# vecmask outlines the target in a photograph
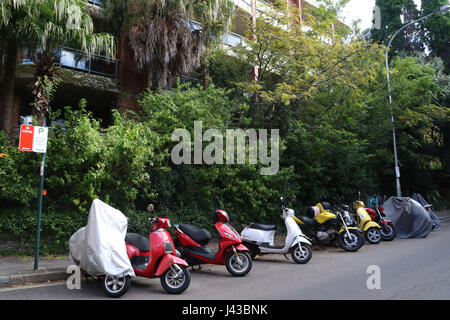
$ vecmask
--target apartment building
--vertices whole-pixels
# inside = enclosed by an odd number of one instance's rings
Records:
[[[130,50],[125,39],[118,39],[118,51],[116,59],[109,59],[100,55],[94,55],[89,57],[82,52],[72,48],[66,47],[61,48],[56,54],[57,58],[56,62],[58,77],[62,80],[53,99],[52,104],[55,108],[62,108],[66,106],[77,106],[81,98],[85,98],[88,102],[87,108],[98,118],[102,120],[102,126],[108,126],[112,122],[110,109],[118,107],[121,111],[138,108],[137,101],[139,94],[148,87],[146,80],[136,67]],[[257,15],[271,9],[273,0],[233,0],[236,7],[236,14],[233,20],[233,25],[229,32],[223,37],[223,46],[237,46],[242,40],[248,27],[248,23],[256,19]],[[12,127],[20,123],[20,117],[32,114],[30,105],[33,101],[30,84],[33,79],[33,65],[25,48],[18,63],[14,101],[14,111]],[[98,16],[101,12],[102,0],[89,0],[89,8],[95,24]],[[286,0],[286,5],[296,6],[300,12],[310,4],[302,0]],[[176,75],[187,81],[192,81],[188,75]]]

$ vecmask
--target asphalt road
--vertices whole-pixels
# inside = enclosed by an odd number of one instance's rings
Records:
[[[314,251],[312,259],[306,265],[298,265],[280,255],[257,257],[254,261],[252,270],[247,276],[240,278],[230,276],[224,266],[204,265],[200,271],[191,271],[191,285],[182,295],[168,295],[162,288],[158,279],[133,278],[130,290],[121,299],[178,300],[182,299],[197,300],[292,300],[315,299],[361,299],[365,300],[382,299],[450,299],[450,217],[441,222],[441,229],[430,233],[428,237],[420,239],[397,239],[391,242],[382,242],[377,245],[366,244],[356,253],[345,252],[336,247]],[[69,290],[64,282],[0,289],[0,299],[112,299],[105,296],[100,283],[91,280],[81,282],[81,289]],[[380,288],[368,289],[367,282],[373,274],[367,272],[371,265],[379,270]]]

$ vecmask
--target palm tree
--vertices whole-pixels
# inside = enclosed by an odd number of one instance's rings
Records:
[[[138,69],[147,76],[147,87],[151,87],[152,80],[156,80],[160,87],[167,87],[171,75],[186,74],[200,66],[200,58],[206,47],[220,38],[221,34],[226,31],[231,21],[232,10],[234,6],[230,0],[107,0],[103,2],[107,13],[109,24],[114,26],[122,39],[126,39],[131,50]]]
[[[28,29],[31,36],[31,40],[35,40],[38,44],[34,47],[35,53],[35,74],[36,79],[32,84],[33,93],[35,102],[33,112],[39,123],[42,123],[49,106],[48,86],[53,87],[55,79],[55,62],[56,58],[55,54],[62,46],[69,46],[73,48],[78,48],[89,56],[95,53],[101,53],[110,58],[115,58],[115,39],[112,35],[105,33],[94,33],[94,29],[92,19],[85,9],[86,0],[41,0],[33,13],[33,22]]]
[[[55,79],[55,52],[64,45],[77,48],[89,55],[96,53],[103,53],[112,59],[115,55],[115,41],[112,35],[104,33],[94,33],[93,23],[91,18],[85,9],[86,0],[2,0],[0,7],[0,30],[2,34],[0,43],[5,43],[6,51],[10,51],[5,57],[5,90],[8,97],[13,95],[15,72],[18,48],[25,45],[34,53],[30,56],[35,57],[35,74],[36,79],[32,84],[34,99],[33,115],[37,118],[38,122],[42,124],[49,105],[49,99],[46,86],[53,86]],[[12,104],[4,102],[4,106]],[[2,31],[6,32],[4,37]]]
[[[13,111],[13,99],[15,83],[16,63],[20,46],[27,32],[26,27],[30,22],[30,9],[36,5],[39,0],[2,0],[0,3],[0,129],[4,130],[9,136],[10,130],[10,125],[12,121]]]

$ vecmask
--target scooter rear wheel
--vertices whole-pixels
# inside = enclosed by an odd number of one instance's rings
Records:
[[[129,289],[131,284],[131,277],[129,276],[122,277],[110,276],[105,276],[102,280],[103,290],[104,288],[105,293],[111,297],[115,298],[120,297],[126,293]]]
[[[248,253],[244,251],[239,251],[238,250],[237,255],[233,252],[229,254],[226,260],[226,267],[229,273],[233,275],[234,276],[243,276],[245,275],[251,270],[252,266],[252,259],[249,253]]]
[[[260,251],[258,246],[252,243],[247,242],[243,242],[244,245],[249,249],[251,258],[254,259],[259,253],[260,255]]]
[[[396,236],[396,232],[392,222],[390,222],[386,225],[383,225],[380,231],[381,233],[382,239],[385,241],[392,241]]]
[[[187,289],[190,283],[190,276],[189,272],[186,267],[177,265],[173,265],[168,268],[164,274],[162,275],[160,279],[162,287],[170,294],[177,294],[181,293]]]

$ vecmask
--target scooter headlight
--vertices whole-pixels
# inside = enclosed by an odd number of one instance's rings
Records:
[[[351,226],[353,223],[353,221],[350,215],[347,211],[344,211],[343,216],[345,222],[347,226]]]

